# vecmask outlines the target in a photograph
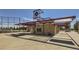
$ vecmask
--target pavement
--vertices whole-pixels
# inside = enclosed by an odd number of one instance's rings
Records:
[[[52,37],[53,40],[53,38],[66,40],[68,41],[71,41],[71,38],[67,35],[65,31],[60,31],[59,33]]]
[[[74,31],[70,31],[72,32],[67,32],[67,34],[71,37],[75,44],[76,45],[79,47],[79,33],[78,33]]]
[[[50,38],[50,37],[44,36],[30,35],[25,35],[17,37],[14,37],[6,33],[2,33],[1,35],[0,33],[0,50],[71,50],[77,49],[79,48],[67,46],[63,45],[55,44],[51,43],[53,44],[47,42]],[[68,38],[70,37],[67,37],[68,36],[64,33],[66,32],[59,32],[56,36],[53,36],[56,37],[57,35],[61,38],[62,38],[62,34],[63,33],[64,34],[63,39],[64,38],[70,39]],[[59,36],[61,33],[61,37]],[[10,34],[12,34],[11,32]],[[66,36],[66,37],[64,37],[65,36]],[[33,40],[32,41],[32,39],[33,39]],[[52,37],[51,37],[51,38],[52,38]]]
[[[47,36],[43,36],[37,35],[22,35],[24,36],[19,36],[19,38],[29,39],[30,41],[30,39],[34,40],[41,41],[45,42],[49,40],[51,37]]]
[[[72,39],[67,33],[71,33],[69,32],[66,33],[65,31],[60,31],[59,33],[54,36],[49,40],[47,41],[50,43],[52,43],[65,46],[70,47],[72,47],[79,48],[74,42]]]

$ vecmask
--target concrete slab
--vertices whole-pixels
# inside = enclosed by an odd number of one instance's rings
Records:
[[[71,41],[72,41],[70,37],[65,33],[67,32],[61,31],[60,32],[51,38],[51,39],[55,39],[53,38],[58,39],[64,40]]]
[[[0,34],[0,50],[67,50],[76,49],[78,48],[73,48],[69,47],[56,45],[54,44],[50,44],[38,42],[26,39],[27,40],[21,39],[23,38],[14,37],[7,35],[4,33],[5,34]]]
[[[59,33],[52,37],[51,38],[51,39],[47,41],[50,43],[52,43],[62,45],[72,47],[77,47],[78,48],[73,42],[73,41],[65,31],[60,31]]]
[[[51,38],[49,37],[36,35],[25,35],[23,36],[18,36],[21,38],[31,39],[40,41],[44,41],[45,42],[49,40]]]
[[[74,40],[70,40],[72,39],[65,33],[67,32],[61,31],[59,33],[52,37],[41,36],[37,35],[28,35],[18,36],[21,38],[32,40],[40,42],[40,41],[43,42],[52,43],[53,44],[66,46],[71,47],[77,48],[72,41]],[[54,42],[50,41],[52,39],[56,39],[58,41],[59,40],[61,42],[62,41],[66,43],[64,43]],[[64,44],[67,43],[68,43],[69,41],[69,44]],[[71,43],[72,43],[72,44],[71,45]]]
[[[77,46],[79,47],[79,34],[76,32],[74,31],[70,31],[72,32],[66,32],[72,39]]]

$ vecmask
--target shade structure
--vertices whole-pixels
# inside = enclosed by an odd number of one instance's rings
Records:
[[[55,20],[54,23],[65,23],[73,21],[72,20],[72,18],[67,18],[69,19],[65,19]]]

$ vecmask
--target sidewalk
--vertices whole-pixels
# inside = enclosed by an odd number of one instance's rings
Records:
[[[72,47],[76,47],[73,42],[73,41],[65,31],[60,31],[59,33],[54,36],[49,40],[47,41],[50,43],[52,43],[60,45]]]
[[[19,36],[19,38],[30,39],[28,40],[32,39],[38,41],[42,41],[44,42],[49,41],[47,40],[51,38],[47,36],[33,35],[22,35],[24,36]]]
[[[65,33],[67,32],[61,31],[59,33],[52,37],[53,38],[66,40],[70,41],[72,39]]]
[[[22,39],[17,37],[13,37],[9,35],[7,35],[4,33],[2,34],[0,34],[0,50],[7,50],[5,49],[10,50],[72,50],[77,48],[71,48],[57,45],[53,44],[42,43],[40,42],[29,40],[26,38],[27,39]],[[27,36],[28,38],[30,37],[34,38],[31,36]],[[41,38],[41,40],[42,40],[42,39]]]
[[[42,50],[40,49],[51,50],[49,49],[57,50],[66,49],[64,50],[69,49],[67,50],[72,49],[77,49],[78,51],[79,48],[74,45],[69,44],[67,43],[74,41],[72,40],[71,39],[66,33],[67,32],[61,31],[60,32],[55,35],[56,36],[50,37],[46,36],[34,35],[27,35],[19,36],[15,37],[10,35],[11,34],[18,34],[16,33],[10,33],[6,34],[8,33],[4,34],[6,33],[0,34],[1,38],[0,36],[0,49],[31,49],[29,50],[35,49],[33,50],[37,49],[40,50],[38,49]],[[58,42],[53,41],[49,42],[47,41],[54,38],[57,38],[57,41],[60,41]],[[55,40],[56,39],[54,39],[54,40]],[[45,42],[45,43],[44,44],[44,42]],[[51,44],[51,42],[52,42],[52,43]]]
[[[70,31],[72,32],[66,32],[72,39],[77,46],[79,47],[79,34],[76,32],[74,31]]]

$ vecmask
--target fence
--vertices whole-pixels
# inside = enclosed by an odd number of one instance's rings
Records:
[[[17,24],[26,22],[26,19],[18,17],[10,17],[0,16],[0,32],[12,32],[25,31],[26,29],[26,27],[19,25],[15,25]]]

